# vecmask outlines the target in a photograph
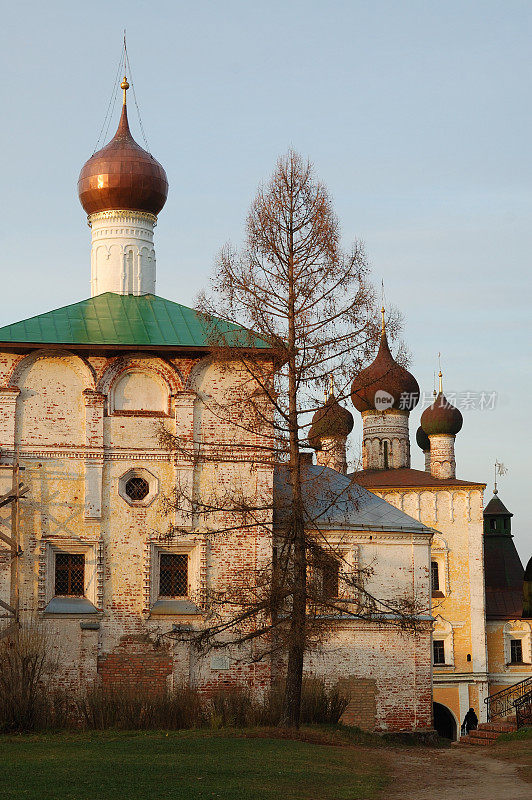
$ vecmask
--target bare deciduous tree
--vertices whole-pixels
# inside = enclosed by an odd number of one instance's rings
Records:
[[[270,182],[260,189],[251,207],[247,223],[247,243],[240,253],[227,245],[219,256],[210,294],[201,296],[198,307],[210,327],[213,358],[231,372],[230,389],[223,400],[203,399],[212,414],[224,424],[229,421],[242,435],[238,446],[252,463],[276,464],[286,490],[275,497],[253,495],[235,480],[227,490],[211,485],[207,492],[180,485],[167,507],[190,518],[183,531],[192,530],[199,519],[212,531],[259,531],[270,544],[271,557],[240,571],[240,577],[218,591],[210,590],[207,605],[211,613],[202,630],[193,637],[199,647],[225,646],[229,639],[234,645],[250,647],[248,655],[257,659],[276,654],[286,666],[283,723],[299,725],[304,654],[328,633],[334,613],[353,618],[373,618],[379,610],[404,627],[415,625],[415,598],[404,598],[392,604],[371,596],[364,587],[371,568],[350,572],[338,547],[319,525],[340,497],[356,501],[356,486],[346,478],[340,488],[324,479],[312,482],[301,451],[307,447],[310,415],[324,403],[319,399],[333,375],[338,399],[346,398],[348,382],[371,358],[379,332],[375,311],[375,293],[369,281],[365,252],[358,241],[348,254],[341,248],[339,225],[325,187],[314,179],[312,166],[292,150],[279,160]],[[232,461],[236,442],[187,443],[165,433],[162,438],[183,456],[203,465],[211,461]],[[387,328],[392,338],[401,327],[397,315],[392,315]],[[243,326],[238,336],[228,335],[229,323]]]

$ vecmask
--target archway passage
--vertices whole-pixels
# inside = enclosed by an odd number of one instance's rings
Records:
[[[456,723],[454,717],[449,709],[440,703],[433,703],[434,726],[438,734],[442,737],[455,741],[457,737]]]

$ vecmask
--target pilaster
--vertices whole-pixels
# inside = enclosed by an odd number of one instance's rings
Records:
[[[4,449],[11,450],[15,450],[16,408],[16,402],[21,390],[17,387],[0,387],[0,446]]]
[[[193,441],[194,427],[194,406],[197,394],[193,391],[184,391],[174,395],[175,421],[175,434],[184,444],[191,445]]]
[[[192,523],[192,501],[194,470],[194,406],[196,398],[196,393],[192,391],[184,391],[174,396],[175,422],[175,435],[177,442],[177,446],[175,459],[177,500],[180,507],[175,513],[175,526],[190,527]]]
[[[100,519],[102,511],[103,456],[103,420],[105,396],[98,392],[91,390],[84,390],[83,395],[85,406],[85,445],[93,451],[85,460],[85,484],[84,515],[86,519]],[[100,452],[94,454],[95,450]]]

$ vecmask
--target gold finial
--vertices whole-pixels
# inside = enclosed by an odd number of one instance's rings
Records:
[[[126,93],[129,88],[130,84],[128,83],[126,75],[124,75],[124,78],[121,84],[121,88],[123,91],[123,104],[125,107],[126,103]]]
[[[439,393],[441,394],[443,393],[442,382],[442,372],[440,368],[439,375]]]
[[[329,380],[329,394],[332,396],[334,393],[334,378],[333,374],[331,374]]]
[[[382,321],[381,324],[381,334],[385,336],[385,309],[383,305],[381,308]]]

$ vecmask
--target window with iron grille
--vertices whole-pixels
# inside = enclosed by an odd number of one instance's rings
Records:
[[[431,582],[432,592],[440,590],[439,581],[439,566],[437,562],[431,560]]]
[[[522,643],[521,639],[510,639],[510,663],[522,663],[523,659],[522,652]]]
[[[433,664],[445,664],[445,655],[444,640],[433,640]]]
[[[137,477],[132,477],[126,482],[125,491],[130,500],[135,501],[140,501],[145,499],[149,493],[149,484],[144,478],[136,476]]]
[[[159,595],[163,597],[183,597],[188,595],[188,554],[161,553],[159,567]]]
[[[55,596],[76,596],[83,597],[85,588],[84,576],[85,572],[85,556],[82,554],[60,553],[56,553],[55,560]]]

